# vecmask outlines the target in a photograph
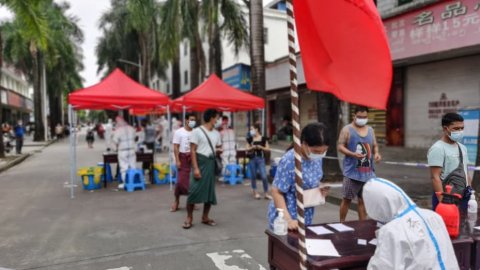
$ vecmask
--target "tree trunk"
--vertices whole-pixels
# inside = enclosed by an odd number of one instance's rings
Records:
[[[4,158],[5,157],[5,153],[3,137],[3,131],[0,127],[0,158]],[[0,49],[0,82],[3,74],[1,70],[3,66],[3,51],[4,50]],[[3,113],[2,102],[1,89],[0,91],[0,122],[4,121],[3,120],[2,113]],[[2,30],[4,30],[0,28],[0,48],[3,48],[3,41]]]
[[[181,88],[180,63],[180,57],[178,51],[172,62],[172,97],[175,98],[179,97],[181,92]]]
[[[195,87],[199,85],[200,78],[199,74],[200,70],[200,64],[198,60],[197,49],[197,44],[194,42],[190,41],[189,43],[190,59],[190,88],[192,91]]]
[[[218,25],[215,28],[213,44],[214,48],[214,59],[215,73],[221,80],[223,76],[222,73],[222,48],[220,32]]]
[[[33,79],[34,101],[34,110],[35,124],[34,141],[38,142],[45,140],[44,135],[44,129],[45,127],[43,121],[43,115],[44,113],[42,109],[42,103],[43,105],[42,98],[42,75],[41,62],[42,64],[41,55],[39,52],[32,53],[33,67]]]
[[[141,52],[140,58],[141,60],[140,67],[139,67],[141,71],[141,78],[139,78],[139,82],[144,85],[147,86],[149,85],[149,72],[148,68],[149,64],[149,60],[148,53],[149,55],[147,44],[147,39],[144,34],[140,33],[139,36],[139,41]]]
[[[203,44],[201,39],[200,34],[197,29],[196,33],[195,42],[197,53],[198,60],[197,58],[197,60],[199,64],[199,82],[203,82],[204,79],[206,75],[206,60],[205,53],[203,49]]]
[[[251,64],[253,73],[251,79],[252,89],[253,93],[262,98],[266,101],[265,68],[264,34],[263,5],[263,0],[250,0],[250,15],[251,13],[250,22],[250,29],[251,33],[250,37],[251,41]],[[266,134],[266,124],[265,126],[265,130],[261,130],[263,134]],[[261,116],[257,116],[257,118],[261,119]]]
[[[327,156],[332,157],[338,157],[337,150],[337,145],[338,133],[340,126],[340,121],[339,117],[340,113],[340,101],[336,97],[329,93],[317,92],[317,106],[318,121],[324,123],[328,128],[328,137],[330,142],[327,153]],[[324,159],[323,166],[325,179],[330,180],[335,180],[340,181],[343,176],[339,163],[338,159]]]

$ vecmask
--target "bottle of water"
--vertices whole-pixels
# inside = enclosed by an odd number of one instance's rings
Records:
[[[473,190],[472,193],[468,202],[468,214],[477,214],[478,206],[478,204],[475,198],[475,195]]]
[[[276,235],[286,235],[288,227],[287,222],[284,217],[284,210],[280,208],[277,208],[277,216],[274,221],[273,226],[273,230]]]

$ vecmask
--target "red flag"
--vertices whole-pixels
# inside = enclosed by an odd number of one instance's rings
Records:
[[[294,8],[296,25],[307,87],[314,90],[332,93],[340,99],[348,102],[376,108],[385,109],[391,85],[392,75],[392,63],[387,39],[382,21],[372,0],[294,0]]]

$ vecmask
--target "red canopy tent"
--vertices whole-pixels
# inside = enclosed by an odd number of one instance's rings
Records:
[[[119,69],[116,69],[99,83],[89,87],[75,91],[69,94],[69,103],[76,109],[109,109],[114,110],[131,108],[152,109],[168,105],[170,101],[167,95],[148,88],[134,81]]]
[[[76,151],[75,144],[76,128],[74,127],[75,117],[73,109],[78,110],[86,109],[97,110],[101,110],[105,109],[114,110],[131,109],[135,110],[154,111],[166,108],[171,102],[168,96],[164,94],[146,87],[134,81],[119,69],[116,69],[99,83],[89,87],[75,91],[68,96],[69,110],[69,120],[72,137],[70,135],[71,157],[70,188],[71,198],[74,199],[74,182],[76,178]]]
[[[190,111],[203,111],[209,108],[215,108],[222,111],[229,111],[233,112],[238,111],[246,111],[250,110],[263,109],[265,105],[264,99],[261,98],[235,88],[229,85],[214,74],[196,88],[190,92],[172,102],[172,109],[175,111],[181,111],[184,107]]]

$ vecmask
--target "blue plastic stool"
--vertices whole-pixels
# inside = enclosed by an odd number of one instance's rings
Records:
[[[243,176],[241,173],[242,169],[240,165],[236,164],[229,164],[225,167],[224,176],[224,181],[229,183],[230,185],[234,185],[238,183],[242,183],[243,181]]]
[[[142,169],[128,169],[126,173],[125,190],[128,192],[133,192],[136,188],[140,189],[145,190],[145,183],[143,171]]]
[[[107,163],[106,168],[106,174],[107,182],[112,182],[113,180],[111,168],[110,163]],[[101,167],[105,169],[103,161],[96,164],[98,165],[96,166]],[[103,182],[104,180],[104,174],[102,174],[101,179]]]

